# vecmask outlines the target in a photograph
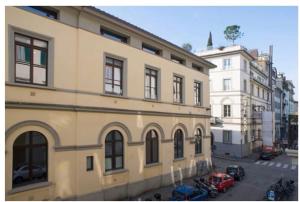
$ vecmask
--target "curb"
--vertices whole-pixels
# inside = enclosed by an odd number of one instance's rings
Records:
[[[230,158],[222,156],[215,156],[215,155],[211,157],[221,159],[233,161],[239,161],[250,162],[248,161],[253,162],[257,161],[257,157],[256,159],[247,159],[243,158],[245,159],[241,158]]]

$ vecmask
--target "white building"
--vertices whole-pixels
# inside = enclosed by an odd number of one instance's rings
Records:
[[[243,157],[249,155],[254,149],[261,148],[262,142],[262,137],[266,136],[273,141],[273,113],[267,115],[267,112],[271,112],[271,102],[272,90],[269,83],[269,65],[268,58],[263,55],[258,55],[257,51],[250,52],[245,48],[241,46],[231,46],[229,47],[223,47],[215,49],[203,51],[197,54],[217,66],[217,68],[210,70],[210,77],[211,115],[215,118],[212,124],[211,130],[214,137],[214,153],[218,155],[226,155],[238,157]],[[271,123],[267,117],[272,117]],[[263,124],[268,125],[268,127],[263,127]],[[267,118],[263,123],[263,117]]]

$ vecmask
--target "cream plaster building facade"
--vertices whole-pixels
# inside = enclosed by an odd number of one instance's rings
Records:
[[[173,183],[183,178],[195,175],[197,162],[210,161],[211,151],[209,83],[209,69],[216,66],[207,61],[180,48],[146,31],[92,7],[6,7],[5,36],[6,41],[5,82],[5,122],[6,126],[5,151],[5,184],[6,200],[51,200],[58,199],[107,200],[122,199],[135,196],[144,191]]]

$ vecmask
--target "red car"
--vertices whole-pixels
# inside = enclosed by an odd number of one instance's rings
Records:
[[[209,178],[209,182],[215,186],[219,192],[226,192],[226,191],[229,187],[233,186],[235,182],[234,183],[234,178],[231,177],[231,176],[224,173],[213,173]]]

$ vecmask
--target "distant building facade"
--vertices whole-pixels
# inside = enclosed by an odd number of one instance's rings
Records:
[[[215,144],[214,151],[215,154],[242,157],[246,156],[262,147],[264,134],[273,142],[274,136],[273,126],[274,124],[272,108],[272,89],[270,79],[271,76],[270,69],[271,64],[269,55],[259,55],[257,51],[249,51],[245,48],[241,46],[231,46],[229,47],[222,47],[210,50],[199,52],[198,55],[206,59],[218,67],[210,70],[210,96],[212,116],[213,116],[211,129]]]

